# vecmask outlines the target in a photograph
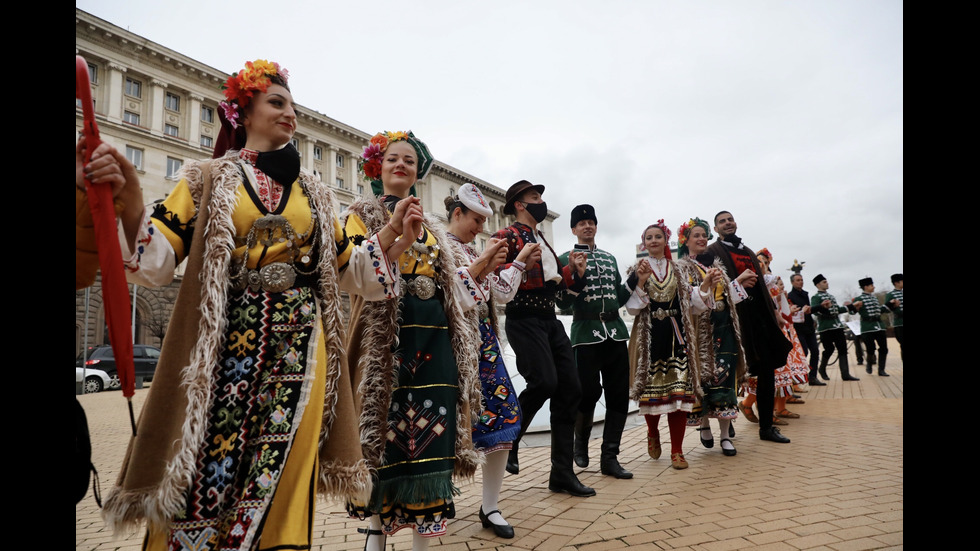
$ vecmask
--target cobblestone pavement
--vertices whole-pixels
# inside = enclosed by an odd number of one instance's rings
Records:
[[[807,403],[789,407],[802,416],[780,429],[793,440],[789,445],[759,441],[756,426],[741,418],[735,423],[737,456],[724,457],[717,443],[711,450],[701,447],[696,430],[687,430],[683,448],[691,468],[679,471],[670,468],[667,421],[660,421],[665,453],[658,461],[647,457],[644,422],[633,415],[624,434],[620,462],[636,476],[631,480],[618,480],[598,474],[599,439],[590,441],[591,466],[578,472],[581,480],[598,491],[596,497],[580,498],[548,491],[549,452],[547,434],[529,435],[521,450],[521,475],[505,477],[500,506],[518,534],[513,540],[498,539],[479,523],[480,477],[461,486],[463,493],[457,500],[457,518],[450,522],[449,535],[431,542],[430,548],[457,551],[502,549],[603,551],[621,549],[727,551],[732,549],[853,551],[903,548],[903,370],[897,341],[890,339],[889,379],[867,374],[862,366],[855,366],[860,382],[842,382],[832,367],[828,387],[815,387],[801,395]],[[115,479],[127,442],[129,432],[125,401],[117,390],[78,397],[87,413],[93,442],[93,457],[105,494]],[[365,538],[355,530],[364,524],[346,518],[342,504],[320,501],[315,520],[315,551],[362,550]],[[76,550],[139,550],[143,534],[125,534],[116,539],[106,530],[91,492],[76,507]],[[410,550],[412,535],[402,532],[388,539],[387,549]],[[137,391],[133,401],[138,412],[149,387]],[[601,428],[595,427],[593,437],[601,435]]]

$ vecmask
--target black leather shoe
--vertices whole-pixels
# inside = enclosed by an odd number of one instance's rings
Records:
[[[868,374],[872,374],[873,372],[873,370],[871,366],[871,362],[869,362],[869,363],[866,367],[866,371]]]
[[[726,438],[722,438],[720,446],[724,455],[727,456],[735,456],[737,453],[737,451],[732,444],[732,449],[729,449],[724,446],[724,442],[731,444],[730,439]]]
[[[890,375],[885,372],[886,371],[881,370],[878,372],[878,376],[883,377],[889,377]]]
[[[381,536],[381,548],[385,547],[386,540],[386,536],[383,531],[366,528],[358,528],[357,531],[367,535],[366,537],[364,549],[367,550],[369,541],[372,536]]]
[[[790,443],[790,439],[782,435],[777,427],[771,427],[768,429],[760,429],[760,439],[779,443]]]
[[[515,475],[519,474],[519,467],[517,450],[516,446],[509,451],[507,463],[505,468],[508,473]]]
[[[552,471],[549,481],[549,490],[557,493],[566,492],[573,496],[580,497],[589,497],[597,495],[595,490],[582,484],[577,478],[573,472],[563,473],[557,473]]]
[[[611,456],[609,457],[602,457],[600,460],[600,470],[601,474],[609,476],[619,479],[632,479],[634,474],[622,467],[615,456]]]
[[[842,377],[842,380],[845,381],[857,381],[861,380],[859,378],[848,375],[849,376]]]
[[[697,429],[699,432],[699,438],[702,445],[706,448],[713,448],[714,442],[710,427],[708,427],[698,427]],[[708,438],[703,437],[705,432],[707,432]]]
[[[485,514],[481,507],[479,513],[479,517],[484,528],[491,528],[496,536],[509,539],[515,537],[514,527],[508,524],[500,525],[496,524],[489,520],[489,516],[495,513],[501,514],[499,510],[490,511],[489,514]]]
[[[819,371],[820,378],[821,378],[826,381],[826,380],[830,380],[825,367],[819,368]]]
[[[819,379],[815,377],[810,379],[809,378],[808,384],[811,386],[827,386],[827,384],[819,380]]]

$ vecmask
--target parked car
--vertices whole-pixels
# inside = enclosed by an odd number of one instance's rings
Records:
[[[89,367],[84,369],[84,375],[82,367],[76,367],[76,384],[82,382],[83,375],[85,377],[84,390],[84,394],[96,393],[100,392],[111,385],[111,377],[104,371]]]
[[[110,345],[102,345],[90,348],[87,359],[83,360],[83,356],[81,352],[76,359],[76,367],[81,367],[84,360],[87,367],[101,370],[108,374],[110,381],[108,388],[120,388],[115,359]],[[154,346],[136,344],[134,348],[134,357],[135,375],[147,382],[152,380],[160,354],[160,350]]]

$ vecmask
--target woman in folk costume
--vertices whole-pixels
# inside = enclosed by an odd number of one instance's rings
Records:
[[[405,234],[399,242],[409,245],[397,259],[399,301],[369,302],[353,297],[347,347],[361,414],[361,445],[375,475],[373,492],[369,500],[350,500],[347,509],[352,517],[371,520],[365,545],[368,550],[382,550],[387,536],[407,527],[413,530],[413,549],[427,549],[429,538],[445,535],[447,521],[455,515],[453,496],[459,494],[452,477],[472,477],[483,456],[472,447],[472,414],[480,409],[480,392],[477,372],[479,337],[475,312],[477,282],[466,272],[457,269],[470,263],[456,242],[449,238],[440,222],[423,214],[413,185],[428,172],[433,160],[426,145],[409,132],[383,132],[375,135],[363,152],[359,169],[371,183],[375,198],[357,200],[350,208],[346,223],[349,232]],[[403,205],[416,216],[404,228],[396,214]]]
[[[798,337],[787,357],[787,364],[775,370],[776,384],[775,409],[772,420],[772,425],[789,425],[783,418],[798,418],[799,414],[794,413],[786,409],[786,399],[793,395],[793,370],[791,361],[799,343]],[[780,303],[787,301],[785,295],[779,291],[778,278],[769,269],[769,263],[773,258],[765,248],[755,253],[763,272],[762,277],[769,291],[769,295],[782,315],[779,316],[780,327],[788,340],[793,342],[786,330],[786,325],[792,332],[793,326],[788,304],[784,314]],[[745,382],[746,397],[738,406],[745,418],[754,423],[759,423],[758,418],[752,410],[752,406],[756,400],[756,377],[749,377]],[[810,368],[803,357],[796,359],[800,366],[796,369],[802,369],[808,372]],[[802,347],[798,350],[802,355]],[[794,330],[793,336],[797,335]]]
[[[157,287],[172,280],[176,264],[188,260],[157,370],[117,484],[107,500],[104,515],[114,528],[146,520],[149,529],[143,549],[309,549],[316,491],[337,499],[369,493],[371,475],[357,443],[357,418],[344,349],[339,293],[341,288],[374,299],[394,299],[392,269],[383,258],[401,253],[394,235],[346,234],[336,217],[333,193],[314,176],[300,167],[299,154],[290,142],[296,129],[296,114],[285,71],[277,64],[257,59],[227,80],[219,114],[222,126],[212,160],[188,163],[176,188],[144,218],[136,234],[121,239],[131,282]]]
[[[469,183],[460,187],[457,195],[445,198],[448,219],[447,228],[450,237],[458,242],[469,261],[469,267],[457,269],[460,279],[472,279],[477,285],[472,292],[476,299],[481,338],[479,368],[479,377],[482,391],[483,407],[473,427],[473,445],[487,456],[482,468],[483,480],[483,496],[479,517],[484,528],[491,528],[498,537],[514,538],[514,529],[504,518],[498,507],[498,502],[509,451],[521,428],[520,406],[501,353],[498,337],[496,305],[509,302],[517,292],[524,273],[524,267],[535,247],[524,247],[510,267],[495,274],[495,268],[507,258],[508,249],[505,241],[492,238],[482,254],[478,254],[469,244],[483,231],[483,224],[492,213],[483,195],[475,185]]]
[[[776,388],[774,420],[778,419],[799,418],[799,414],[790,411],[785,407],[789,400],[795,399],[792,386],[805,383],[808,379],[809,367],[800,342],[792,323],[792,317],[795,306],[791,306],[786,295],[784,284],[781,278],[771,273],[772,256],[766,247],[757,252],[757,257],[765,273],[763,277],[767,287],[779,313],[780,326],[787,338],[793,345],[787,357],[787,364],[776,372]],[[798,398],[795,403],[802,403]],[[776,424],[787,424],[784,422]]]
[[[720,447],[725,456],[734,456],[737,452],[731,441],[731,422],[738,416],[736,390],[746,371],[745,354],[742,348],[738,317],[734,314],[736,305],[748,296],[739,279],[730,280],[720,262],[706,251],[711,236],[709,223],[695,216],[678,229],[678,270],[683,278],[704,291],[698,298],[704,303],[706,309],[690,322],[693,328],[687,351],[698,369],[700,385],[699,401],[688,420],[688,424],[698,424],[702,443],[706,448],[714,447],[708,420],[713,417],[718,420],[720,431]]]
[[[684,314],[691,306],[692,289],[688,281],[679,276],[671,256],[669,242],[671,232],[662,219],[643,230],[642,241],[650,256],[639,261],[630,271],[637,280],[637,284],[626,305],[628,311],[635,316],[630,342],[631,399],[636,400],[648,426],[648,455],[657,460],[661,454],[659,423],[661,415],[666,415],[671,441],[671,464],[676,470],[689,467],[682,449],[688,414],[696,402],[696,391],[699,387],[697,369],[691,369],[687,352],[692,316]]]

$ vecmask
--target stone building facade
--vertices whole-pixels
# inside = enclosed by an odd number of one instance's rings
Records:
[[[230,74],[206,65],[76,8],[76,53],[88,62],[97,123],[102,138],[124,152],[139,171],[144,197],[148,204],[164,199],[176,183],[175,175],[186,161],[211,157],[220,126],[217,114],[218,104],[223,98],[221,86]],[[298,127],[293,140],[301,155],[303,167],[316,173],[321,180],[332,187],[342,211],[358,197],[372,194],[369,185],[357,176],[357,158],[372,135],[297,104]],[[424,209],[444,219],[443,199],[466,183],[474,183],[485,195],[493,211],[475,245],[481,251],[492,233],[514,221],[501,211],[508,182],[495,185],[436,159],[428,175],[416,185]],[[181,265],[171,286],[159,289],[136,288],[135,293],[135,342],[160,346],[182,274]],[[85,346],[106,343],[99,281],[87,291],[76,291],[76,355]],[[552,223],[559,214],[551,212],[541,228],[553,241]],[[76,138],[81,134],[83,116],[80,103],[76,101]]]

